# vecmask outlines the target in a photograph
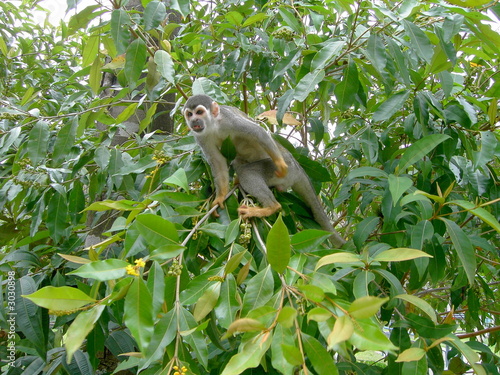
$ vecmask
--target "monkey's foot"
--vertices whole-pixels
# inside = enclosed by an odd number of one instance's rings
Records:
[[[277,169],[276,170],[275,172],[276,176],[282,178],[286,176],[288,172],[288,166],[283,159],[279,159],[274,161],[275,164]]]
[[[277,205],[266,207],[261,208],[259,207],[249,207],[245,205],[243,205],[238,208],[238,212],[241,218],[246,219],[253,217],[265,217],[269,216],[282,208],[280,204],[275,204]]]
[[[219,210],[220,209],[224,209],[224,202],[225,200],[223,196],[219,196],[212,202],[211,207],[218,205]],[[212,214],[214,217],[218,217],[220,216],[217,211],[218,210],[214,210]]]

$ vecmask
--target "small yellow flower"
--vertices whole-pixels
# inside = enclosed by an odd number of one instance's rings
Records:
[[[135,276],[139,276],[139,274],[136,267],[132,266],[133,265],[128,265],[126,268],[126,270],[127,274]]]
[[[146,264],[144,260],[142,259],[144,258],[140,258],[135,260],[135,264],[139,267],[143,267],[141,268],[145,267],[145,263]]]
[[[179,373],[181,372],[175,371],[173,375],[182,375]]]
[[[188,370],[184,365],[181,370],[183,373],[186,373]]]

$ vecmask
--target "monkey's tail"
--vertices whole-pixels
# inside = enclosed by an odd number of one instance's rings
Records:
[[[330,222],[330,220],[325,211],[308,177],[302,169],[304,176],[299,183],[295,183],[292,188],[304,201],[311,209],[314,218],[320,225],[323,230],[331,232],[332,234],[329,238],[333,246],[339,248],[346,243],[346,242],[333,227]],[[307,180],[307,184],[303,182]]]

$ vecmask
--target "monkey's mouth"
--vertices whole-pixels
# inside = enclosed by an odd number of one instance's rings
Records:
[[[200,131],[204,130],[204,126],[202,125],[194,125],[190,128],[194,131],[197,132],[202,132]]]

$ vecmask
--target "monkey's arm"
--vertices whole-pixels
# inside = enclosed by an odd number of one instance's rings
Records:
[[[209,142],[200,141],[199,144],[210,166],[216,190],[216,197],[211,206],[219,205],[220,208],[224,208],[224,201],[229,189],[229,172],[227,162],[216,145],[209,140]],[[218,214],[214,213],[217,217]]]

